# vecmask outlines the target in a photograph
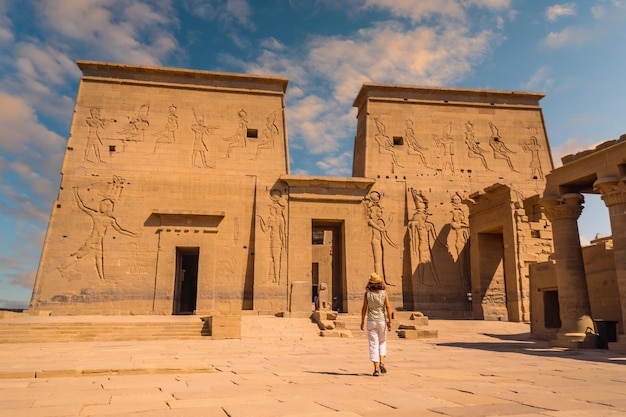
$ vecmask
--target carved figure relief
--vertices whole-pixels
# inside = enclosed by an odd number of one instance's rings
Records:
[[[508,154],[515,154],[515,152],[509,149],[503,141],[499,133],[499,130],[490,120],[489,125],[492,133],[489,140],[489,144],[493,150],[494,159],[504,159],[507,163],[511,171],[518,172],[514,168],[511,160]]]
[[[269,214],[266,220],[262,217],[258,215],[262,232],[269,234],[270,264],[270,275],[273,283],[279,286],[282,269],[282,258],[285,251],[287,240],[286,220],[284,212],[286,205],[283,200],[283,196],[281,191],[277,189],[272,189],[269,196],[273,203],[269,207]]]
[[[92,106],[89,110],[90,115],[86,119],[86,123],[88,127],[87,141],[83,160],[89,162],[102,163],[100,152],[100,146],[104,146],[100,135],[100,129],[104,129],[110,123],[115,123],[118,121],[114,119],[106,119],[100,117],[100,109]]]
[[[442,285],[437,273],[432,254],[432,247],[437,244],[446,249],[446,246],[440,243],[437,236],[434,224],[427,220],[430,215],[428,212],[428,201],[420,191],[411,188],[410,192],[415,205],[415,211],[408,223],[408,228],[410,241],[411,251],[414,255],[417,255],[417,274],[420,285],[430,285],[430,277],[438,287]]]
[[[175,134],[179,127],[178,121],[177,108],[174,104],[169,106],[168,113],[167,121],[164,130],[158,133],[157,133],[155,146],[153,152],[156,153],[161,143],[162,144],[170,144],[175,143]]]
[[[542,148],[538,143],[537,134],[537,129],[534,127],[526,127],[529,131],[530,139],[523,144],[522,149],[526,152],[531,153],[531,161],[529,166],[531,169],[531,179],[544,179],[544,175],[542,169],[539,153]]]
[[[145,131],[150,125],[148,118],[150,108],[149,104],[142,104],[139,109],[136,116],[130,117],[126,128],[119,132],[118,133],[123,136],[123,140],[134,142],[143,142],[145,138]]]
[[[201,168],[213,168],[215,167],[207,162],[207,155],[209,151],[209,148],[207,144],[208,137],[215,128],[206,126],[205,124],[203,115],[198,116],[194,108],[193,111],[195,122],[191,127],[191,128],[194,133],[194,142],[192,154],[192,165]]]
[[[407,140],[408,146],[407,151],[409,155],[417,155],[420,159],[423,164],[426,168],[430,168],[426,162],[425,156],[423,151],[428,150],[428,148],[419,144],[415,136],[415,132],[413,126],[413,122],[410,118],[406,122],[405,136]]]
[[[473,125],[471,121],[467,121],[465,125],[466,129],[465,134],[465,142],[467,146],[468,150],[468,157],[472,158],[476,158],[480,159],[482,164],[487,171],[492,171],[488,166],[486,160],[484,156],[485,150],[479,147],[479,143],[475,140],[475,136],[473,128]]]
[[[367,210],[368,222],[372,232],[371,239],[371,244],[374,261],[374,271],[381,276],[387,285],[393,285],[388,283],[385,276],[384,267],[385,262],[384,257],[385,247],[385,243],[394,248],[398,247],[391,239],[388,233],[388,229],[393,220],[393,214],[390,215],[388,221],[384,220],[383,208],[380,201],[381,199],[380,193],[373,191],[365,198],[365,202]]]
[[[374,118],[377,129],[377,133],[375,135],[375,139],[379,146],[379,153],[384,154],[389,154],[391,157],[393,166],[403,167],[399,163],[394,148],[392,139],[386,135],[386,129],[384,124],[377,118]]]
[[[116,199],[120,196],[125,182],[122,177],[116,176],[106,196],[100,201],[97,209],[87,206],[81,197],[78,188],[74,187],[72,190],[77,207],[90,217],[92,221],[92,226],[90,234],[88,238],[78,250],[70,255],[68,259],[62,264],[58,266],[58,270],[62,273],[68,268],[84,258],[94,260],[97,272],[100,279],[105,279],[104,260],[104,239],[109,228],[110,227],[122,235],[133,237],[137,236],[137,234],[120,226],[116,218],[113,213]]]
[[[238,126],[236,132],[231,136],[223,139],[230,142],[226,154],[226,158],[230,158],[232,149],[237,148],[245,148],[247,145],[247,130],[248,126],[247,115],[246,110],[242,109],[238,112]]]
[[[437,135],[432,135],[435,143],[442,153],[442,161],[441,169],[444,174],[448,169],[453,177],[455,175],[454,162],[453,158],[454,154],[454,139],[451,133],[452,131],[452,123],[449,123],[444,129],[442,138]]]
[[[233,232],[233,242],[236,246],[238,243],[239,238],[240,222],[239,217],[234,217]]]
[[[451,209],[452,218],[450,223],[451,233],[454,243],[453,250],[450,250],[450,253],[457,264],[459,268],[459,273],[462,283],[467,284],[469,283],[468,277],[469,267],[468,259],[466,255],[466,247],[469,237],[469,225],[466,213],[467,208],[463,203],[463,199],[460,194],[457,192],[451,196],[452,211]]]
[[[276,113],[272,112],[266,119],[266,124],[262,133],[261,139],[258,143],[256,152],[254,160],[258,159],[262,150],[267,149],[269,150],[274,148],[275,139],[277,138],[280,132],[278,127],[276,124]]]

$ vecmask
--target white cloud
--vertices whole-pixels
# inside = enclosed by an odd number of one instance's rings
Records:
[[[179,23],[167,12],[170,10],[169,3],[161,2],[159,11],[147,2],[128,2],[121,0],[99,0],[93,1],[71,0],[45,0],[41,6],[41,17],[51,34],[61,39],[70,40],[96,51],[101,52],[104,58],[116,61],[144,65],[159,65],[164,57],[176,50],[177,42],[164,28]]]
[[[558,4],[550,7],[546,10],[545,15],[548,20],[553,22],[561,17],[566,16],[572,16],[576,15],[575,7],[576,7],[575,3],[566,3],[562,4]]]
[[[542,66],[531,76],[529,80],[521,85],[523,89],[531,91],[547,91],[552,84],[553,84],[553,80],[550,76],[550,67]]]
[[[367,9],[389,10],[391,14],[398,17],[409,18],[414,22],[418,22],[436,16],[461,20],[465,20],[465,12],[459,1],[453,0],[421,0],[417,2],[413,0],[365,0],[363,7]]]
[[[183,4],[186,9],[192,14],[206,20],[219,22],[228,30],[233,30],[239,26],[254,30],[255,26],[252,20],[252,9],[247,0],[213,0],[209,2],[205,0],[185,0]]]
[[[605,15],[605,9],[603,6],[599,5],[594,5],[596,6],[592,6],[591,10],[592,14],[595,19],[602,19]]]
[[[572,46],[580,46],[588,43],[594,40],[599,34],[587,28],[579,27],[568,27],[559,32],[552,32],[548,34],[542,43],[549,48],[555,48],[553,49]]]
[[[495,43],[499,42],[499,38],[491,32],[484,31],[472,36],[462,25],[450,25],[441,30],[425,27],[419,27],[409,30],[404,30],[389,22],[367,29],[362,29],[351,40],[336,37],[316,38],[310,44],[309,63],[316,73],[329,80],[335,87],[335,96],[338,101],[347,103],[354,99],[362,83],[367,81],[435,85],[448,85],[461,79],[471,72],[472,64],[481,60]]]
[[[352,155],[350,152],[346,152],[339,155],[328,156],[323,160],[316,163],[317,166],[329,175],[334,176],[350,177],[352,174]]]
[[[414,23],[435,17],[441,18],[443,20],[451,20],[465,21],[467,9],[474,7],[483,8],[496,11],[509,8],[511,3],[510,0],[422,0],[418,1],[412,0],[364,0],[363,8],[368,9],[387,10],[394,16],[410,19]]]
[[[273,37],[269,37],[262,40],[260,45],[262,48],[274,50],[283,50],[286,48],[284,44]]]
[[[552,148],[552,154],[555,167],[558,167],[562,165],[561,160],[562,157],[580,152],[586,150],[593,149],[604,141],[597,141],[585,140],[578,138],[570,138],[560,143],[555,147]]]

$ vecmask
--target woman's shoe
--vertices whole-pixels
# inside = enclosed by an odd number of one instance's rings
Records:
[[[382,374],[387,373],[387,372],[386,368],[382,362],[381,362],[379,366],[380,366],[380,371]]]
[[[377,369],[375,372],[374,370],[373,376],[377,377],[378,375],[379,377],[379,372]]]

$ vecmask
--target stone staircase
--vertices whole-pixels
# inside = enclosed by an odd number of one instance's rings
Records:
[[[31,316],[22,314],[9,318],[0,319],[0,343],[39,343],[62,342],[115,341],[142,341],[181,339],[223,338],[212,336],[210,330],[200,316]],[[323,329],[312,318],[290,318],[277,315],[258,315],[252,312],[240,315],[242,329],[234,329],[235,336],[222,337],[229,338],[272,340],[311,340],[321,337],[346,337],[367,338],[366,332],[360,329],[360,314],[333,313],[332,328]],[[394,318],[392,331],[389,337],[422,338],[437,338],[437,331],[428,329],[427,317],[412,319],[410,315],[406,317]],[[412,329],[411,324],[418,325]],[[398,328],[404,326],[403,330]]]
[[[69,316],[27,317],[0,320],[0,343],[26,343],[61,342],[107,341],[187,339],[202,338],[204,324],[198,316]]]
[[[198,316],[44,316],[25,316],[0,319],[0,343],[33,343],[66,342],[110,341],[139,341],[212,338],[205,322]],[[241,315],[241,326],[240,337],[272,340],[319,338],[318,326],[308,318],[285,318],[268,315],[245,315]]]
[[[410,339],[434,339],[438,337],[438,331],[429,327],[428,317],[418,312],[401,311],[393,312],[392,326],[392,330],[387,337],[394,337]],[[320,328],[320,335],[326,337],[348,337],[367,338],[367,332],[360,329],[361,316],[356,314],[348,314],[329,312],[315,312],[321,315],[318,319],[314,319],[318,324]]]

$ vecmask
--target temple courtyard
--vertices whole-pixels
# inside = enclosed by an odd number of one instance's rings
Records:
[[[429,327],[438,331],[436,339],[399,339],[393,331],[390,335],[387,374],[374,378],[368,358],[366,335],[354,327],[359,317],[352,317],[353,338],[320,337],[318,328],[308,319],[248,315],[242,317],[241,338],[222,340],[207,338],[169,340],[41,343],[5,343],[0,346],[0,415],[13,417],[62,416],[108,416],[331,417],[428,416],[602,417],[626,415],[626,355],[599,349],[573,350],[549,347],[549,342],[529,339],[529,325],[521,323],[486,321],[431,320]],[[32,318],[44,324],[50,318]]]

